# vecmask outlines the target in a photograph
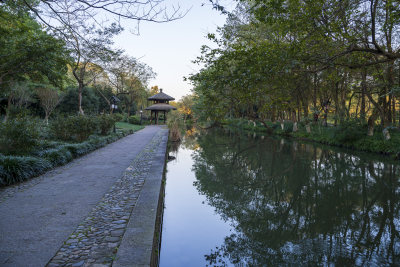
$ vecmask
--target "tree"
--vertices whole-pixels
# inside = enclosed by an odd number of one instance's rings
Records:
[[[145,97],[146,93],[146,88],[148,83],[150,79],[154,78],[156,74],[153,71],[149,66],[145,64],[140,62],[136,59],[132,57],[127,56],[123,56],[114,61],[109,71],[110,82],[116,89],[117,95],[125,95],[125,97],[123,98],[128,115],[130,117],[132,104],[136,101],[137,102]]]
[[[104,73],[102,65],[105,65],[110,62],[122,52],[120,51],[115,51],[110,47],[113,43],[112,39],[114,35],[120,33],[122,29],[115,24],[112,25],[104,30],[98,29],[93,25],[87,25],[86,23],[79,21],[74,21],[72,17],[69,22],[74,25],[74,29],[69,31],[65,36],[68,40],[67,45],[71,52],[73,60],[69,63],[74,77],[78,84],[78,111],[80,114],[84,114],[82,107],[82,93],[85,87],[90,84]]]
[[[36,88],[36,93],[40,100],[40,103],[45,112],[45,119],[47,125],[48,123],[48,119],[51,114],[56,107],[60,102],[62,98],[59,94],[56,89],[51,88],[47,87],[40,87]]]
[[[218,121],[228,117],[258,120],[266,125],[266,120],[300,120],[303,116],[308,122],[309,110],[313,111],[317,122],[319,114],[323,113],[325,126],[329,115],[335,125],[356,118],[361,118],[358,122],[370,124],[368,134],[372,134],[375,121],[380,120],[382,126],[394,125],[398,116],[397,81],[400,72],[400,45],[395,34],[400,27],[400,19],[398,12],[400,6],[397,2],[376,0],[362,1],[339,1],[335,0],[313,1],[297,1],[293,0],[273,1],[261,0],[253,1],[241,0],[234,11],[230,12],[213,0],[215,8],[229,15],[226,24],[218,30],[219,35],[209,34],[209,38],[217,44],[217,48],[202,47],[202,55],[195,60],[204,66],[200,72],[189,77],[193,84],[193,90],[198,97],[194,109],[201,118]]]
[[[181,100],[177,103],[179,112],[184,115],[184,123],[185,121],[185,124],[187,119],[191,119],[193,114],[193,110],[194,100],[195,96],[193,95],[185,95],[187,96],[183,96]]]
[[[48,28],[68,38],[69,33],[76,30],[75,22],[71,21],[70,18],[74,17],[76,21],[92,24],[102,25],[106,28],[115,23],[119,24],[123,21],[131,22],[136,21],[138,26],[140,21],[147,21],[159,23],[168,22],[182,18],[188,12],[182,12],[179,7],[172,6],[168,8],[165,4],[165,0],[150,0],[146,1],[134,0],[115,1],[113,0],[63,0],[59,1],[37,0],[1,0],[0,6],[5,6],[16,11],[23,10],[27,10],[34,14],[38,21],[39,21]],[[90,39],[77,31],[76,33],[82,38]]]
[[[150,96],[152,96],[159,93],[160,91],[158,85],[153,86],[151,87],[149,92]]]
[[[65,74],[67,70],[66,64],[68,57],[64,42],[56,39],[44,31],[36,21],[27,13],[20,10],[17,12],[12,12],[5,5],[0,5],[0,93],[4,96],[8,98],[9,107],[14,95],[14,88],[18,83],[29,80],[35,82],[48,82],[54,85],[61,86]]]

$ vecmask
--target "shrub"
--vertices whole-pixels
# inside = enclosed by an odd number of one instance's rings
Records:
[[[28,152],[32,150],[37,143],[39,136],[39,122],[31,117],[20,117],[18,118],[11,119],[4,123],[0,123],[0,152],[7,154],[23,154]]]
[[[72,120],[72,124],[73,126],[71,130],[75,138],[78,142],[81,142],[87,139],[88,137],[96,132],[97,128],[96,118],[91,116],[73,116],[75,117],[70,117]]]
[[[99,130],[101,135],[107,135],[113,127],[116,121],[116,117],[111,115],[102,115],[97,117],[97,122]]]
[[[168,122],[167,123],[170,133],[169,131],[170,140],[174,142],[179,141],[181,140],[181,136],[182,122],[183,124],[182,119],[179,112],[174,111],[170,113]]]
[[[95,133],[97,129],[97,122],[96,117],[90,116],[86,116],[78,115],[76,116],[71,116],[64,118],[60,117],[51,123],[50,128],[54,136],[59,139],[66,141],[73,140],[80,142],[84,141],[91,135]]]
[[[51,134],[56,138],[62,140],[67,141],[72,139],[72,133],[68,130],[72,127],[71,126],[67,124],[70,122],[67,118],[62,117],[58,117],[57,119],[52,120],[49,126]]]
[[[293,122],[291,122],[285,121],[284,124],[284,128],[283,132],[287,134],[291,133],[292,131],[293,133]]]
[[[90,152],[94,149],[92,145],[91,145],[87,142],[82,142],[84,143],[72,144],[66,144],[65,147],[71,152],[74,157],[78,157],[86,154]]]
[[[52,163],[53,166],[57,166],[66,164],[67,163],[73,159],[73,155],[72,154],[69,150],[68,147],[62,146],[59,147],[54,149],[50,149],[43,152],[43,157]]]
[[[119,113],[114,113],[113,116],[115,121],[123,121],[125,116],[123,114]]]
[[[356,141],[366,136],[367,130],[366,128],[361,125],[356,123],[353,121],[346,121],[348,122],[344,122],[339,126],[334,129],[333,136],[336,141],[340,143],[351,143]]]
[[[0,185],[9,185],[14,183],[21,182],[35,176],[39,175],[43,173],[52,167],[51,163],[45,159],[30,157],[12,156],[8,156],[0,155]]]
[[[136,116],[131,116],[128,118],[128,122],[131,124],[141,125],[140,124],[140,117]]]

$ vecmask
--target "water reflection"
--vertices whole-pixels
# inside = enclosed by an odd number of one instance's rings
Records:
[[[230,133],[221,134],[215,131],[197,138],[199,149],[195,150],[193,171],[196,175],[195,185],[198,191],[206,196],[209,205],[213,206],[218,214],[227,221],[233,223],[236,232],[226,237],[224,243],[205,256],[210,265],[237,264],[241,263],[252,266],[269,266],[293,264],[310,265],[321,265],[334,264],[338,266],[351,265],[368,265],[399,264],[400,246],[399,237],[399,177],[400,167],[392,162],[385,162],[380,158],[363,155],[356,155],[303,143],[267,138],[256,138]]]

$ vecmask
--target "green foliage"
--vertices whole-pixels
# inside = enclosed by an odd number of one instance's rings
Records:
[[[7,82],[25,80],[29,78],[34,81],[43,81],[47,80],[56,85],[61,85],[64,76],[67,71],[66,65],[68,57],[66,49],[63,41],[58,40],[42,29],[42,26],[33,19],[26,10],[20,9],[17,10],[8,4],[9,9],[3,3],[0,7],[0,56],[0,78],[1,76],[0,85]]]
[[[44,159],[33,157],[9,156],[5,156],[0,154],[0,186],[8,185],[23,181],[38,175],[42,174],[46,171],[52,167],[50,162]]]
[[[17,118],[11,119],[6,122],[0,123],[0,149],[1,153],[10,154],[23,154],[31,151],[33,147],[37,144],[37,140],[39,136],[39,123],[36,119],[29,117],[21,117]]]
[[[118,113],[113,113],[114,118],[116,122],[123,121],[124,121],[124,114]]]
[[[342,143],[352,143],[356,141],[365,137],[367,131],[367,127],[359,125],[359,124],[354,121],[346,121],[341,124],[333,129],[332,128],[333,136],[333,137],[337,142]]]
[[[183,119],[181,114],[177,111],[171,111],[169,114],[167,124],[170,131],[169,134],[171,142],[172,141],[177,141],[181,140],[181,132],[183,128]]]
[[[116,126],[119,130],[130,131],[136,131],[140,130],[144,128],[144,126],[140,125],[128,124],[130,123],[122,122],[118,122],[117,121]]]
[[[105,115],[105,114],[97,117],[97,121],[96,122],[98,125],[99,130],[101,135],[107,135],[113,127],[116,121],[116,116],[110,115]]]
[[[88,116],[77,115],[75,116],[71,116],[63,118],[64,117],[59,117],[51,122],[50,127],[52,134],[58,139],[65,141],[69,141],[73,140],[81,142],[87,139],[88,137],[96,132],[98,124],[96,117]]]
[[[70,131],[73,137],[79,142],[81,142],[85,140],[91,135],[95,133],[97,129],[97,126],[95,117],[89,116],[82,116],[78,115],[80,116],[73,116],[69,117],[70,122],[69,125],[71,126]]]
[[[398,129],[391,127],[390,129],[391,139],[386,141],[383,136],[381,127],[376,127],[378,128],[374,136],[367,136],[367,126],[359,120],[354,120],[343,122],[342,125],[335,127],[325,127],[320,124],[309,124],[311,129],[311,133],[307,133],[304,125],[299,124],[299,128],[297,132],[293,132],[293,123],[289,122],[285,122],[284,130],[281,129],[281,125],[279,122],[275,123],[267,123],[267,128],[256,125],[255,128],[253,122],[248,123],[241,119],[229,119],[224,126],[233,129],[240,130],[252,133],[265,133],[293,137],[301,139],[339,147],[343,147],[363,151],[393,155],[396,157],[400,157],[400,133]]]
[[[140,117],[135,115],[133,116],[131,116],[128,118],[128,122],[131,124],[140,125]]]
[[[59,105],[56,109],[59,112],[63,114],[72,114],[74,115],[78,113],[78,87],[69,87],[65,95]],[[84,87],[82,94],[82,107],[85,111],[85,114],[98,114],[100,110],[100,102],[105,101],[105,100],[98,96],[95,92],[93,88],[89,87]],[[108,108],[105,110],[108,111]]]
[[[72,154],[66,146],[60,146],[60,147],[43,151],[42,157],[46,159],[50,162],[51,162],[52,166],[56,166],[63,165],[72,160],[73,159],[73,155]]]

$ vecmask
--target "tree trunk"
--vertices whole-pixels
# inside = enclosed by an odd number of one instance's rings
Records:
[[[6,110],[6,114],[4,118],[3,122],[6,122],[8,119],[10,115],[10,111],[12,103],[12,100],[13,96],[11,92],[8,98],[7,106]]]
[[[78,110],[79,114],[84,115],[84,112],[82,108],[82,94],[84,86],[83,83],[79,82],[78,99]]]
[[[374,132],[374,128],[377,115],[376,109],[374,109],[372,115],[369,117],[368,122],[368,131],[367,135],[369,136],[373,136]]]
[[[395,98],[396,99],[394,95],[392,97],[392,122],[394,127],[396,123],[396,102]]]
[[[336,128],[340,111],[339,94],[339,82],[336,82],[335,85],[335,92],[334,96],[335,106],[335,114],[334,125]],[[327,126],[327,122],[325,122],[325,126]]]
[[[315,73],[314,76],[314,86],[313,90],[314,88],[313,101],[313,106],[315,111],[317,108],[317,73]]]
[[[131,106],[128,102],[127,110],[127,114],[128,118],[130,117],[131,113]]]
[[[49,112],[46,111],[45,114],[45,120],[47,126],[48,124],[48,119],[50,115]]]
[[[361,100],[360,113],[360,117],[361,121],[365,122],[366,118],[366,108],[365,101],[367,85],[366,81],[367,73],[366,69],[363,69],[362,73],[361,90]]]

